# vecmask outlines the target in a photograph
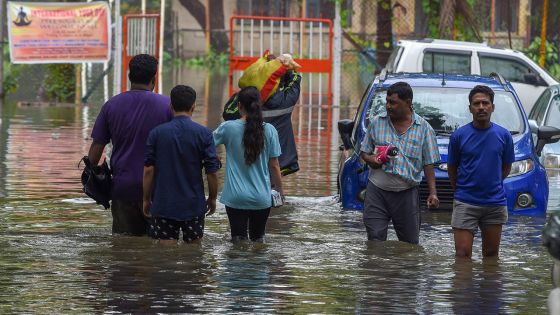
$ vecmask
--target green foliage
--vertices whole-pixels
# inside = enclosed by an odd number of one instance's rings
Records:
[[[434,38],[440,38],[439,30],[440,14],[440,1],[432,0],[422,0],[422,6],[424,13],[426,17],[427,27],[427,37]],[[456,40],[467,41],[476,41],[476,37],[473,31],[468,24],[463,16],[455,12],[455,27],[457,31],[457,35]],[[474,7],[476,0],[465,0],[471,9]]]
[[[14,64],[10,63],[9,50],[8,45],[4,45],[3,49],[4,59],[3,70],[4,74],[3,81],[3,85],[4,93],[7,94],[13,92],[17,89],[18,85],[18,79],[22,69],[26,67],[26,65]]]
[[[544,69],[548,71],[550,74],[558,80],[560,80],[560,73],[559,54],[558,49],[555,45],[548,41],[545,41],[545,60]],[[524,52],[527,56],[538,64],[539,64],[540,55],[541,37],[535,37],[529,46]]]
[[[217,53],[212,49],[208,54],[191,58],[184,61],[185,65],[192,68],[206,68],[211,69],[220,68],[224,68],[228,67],[229,63],[229,54],[225,53]]]
[[[76,81],[75,65],[71,64],[49,64],[47,67],[47,74],[44,82],[46,93],[49,98],[58,102],[73,102],[75,95],[75,79]]]

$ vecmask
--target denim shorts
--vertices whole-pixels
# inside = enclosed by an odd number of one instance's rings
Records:
[[[186,242],[190,242],[202,238],[204,229],[204,215],[199,217],[196,217],[190,220],[183,221],[179,221],[167,218],[159,217],[153,217],[150,224],[150,235],[153,239],[170,240],[178,240],[181,229],[183,233],[183,240]]]
[[[502,225],[507,223],[508,215],[507,206],[478,206],[465,203],[455,199],[453,205],[453,210],[451,224],[453,228],[470,230],[473,234],[477,232],[478,228],[487,225]]]

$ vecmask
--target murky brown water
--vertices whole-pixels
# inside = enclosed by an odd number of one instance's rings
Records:
[[[420,247],[393,241],[377,244],[367,244],[359,212],[341,212],[335,198],[339,139],[332,122],[351,116],[351,109],[335,110],[300,105],[296,110],[294,121],[302,171],[285,179],[289,205],[273,211],[267,229],[267,244],[230,244],[227,217],[222,206],[207,222],[206,236],[201,246],[160,247],[147,238],[113,237],[110,233],[111,213],[91,203],[80,191],[78,161],[87,152],[91,127],[100,107],[99,100],[88,107],[51,108],[18,108],[12,100],[3,106],[0,139],[0,313],[240,313],[423,313],[489,314],[504,313],[542,314],[546,312],[545,301],[551,287],[550,274],[551,260],[541,244],[540,234],[545,218],[512,217],[504,230],[500,261],[482,261],[479,238],[475,244],[473,262],[455,261],[449,212],[424,212]],[[181,69],[170,75],[168,87],[179,82],[192,85],[200,94],[195,120],[214,128],[220,122],[221,109],[227,93],[226,75]],[[361,90],[348,99],[360,99]],[[390,239],[396,240],[395,234],[390,231]]]

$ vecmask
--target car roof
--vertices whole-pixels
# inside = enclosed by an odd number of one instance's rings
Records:
[[[434,48],[445,48],[454,49],[469,50],[469,48],[474,49],[478,51],[497,51],[519,53],[519,51],[498,47],[489,46],[486,42],[481,43],[475,42],[458,41],[448,40],[435,39],[425,38],[427,39],[411,40],[400,40],[399,44],[403,46],[418,46]]]
[[[393,74],[388,74],[382,85],[383,88],[387,88],[394,83],[401,81],[405,81],[412,87],[442,87],[442,82],[445,78],[445,83],[444,87],[449,88],[464,88],[471,89],[477,85],[485,85],[496,91],[505,91],[505,89],[496,78],[476,75],[448,74],[405,73],[404,73],[397,73]],[[512,89],[509,85],[508,89]]]

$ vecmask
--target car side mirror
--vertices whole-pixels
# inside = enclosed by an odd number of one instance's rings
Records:
[[[537,120],[529,119],[528,121],[531,132],[532,133],[537,134],[538,132],[538,125],[536,121]]]
[[[560,139],[560,129],[554,127],[548,126],[542,126],[538,128],[537,135],[538,140],[537,141],[536,152],[538,156],[540,156],[545,144],[554,143],[558,142]]]
[[[522,76],[524,76],[524,81],[525,83],[537,86],[547,86],[546,82],[543,81],[540,76],[536,73],[526,73]]]
[[[338,122],[338,130],[342,140],[344,149],[347,150],[353,147],[352,144],[351,137],[352,131],[354,128],[354,121],[349,119],[344,119],[339,121]]]
[[[536,73],[525,73],[524,75],[524,79],[525,83],[535,85],[537,85],[538,81],[538,78]]]

